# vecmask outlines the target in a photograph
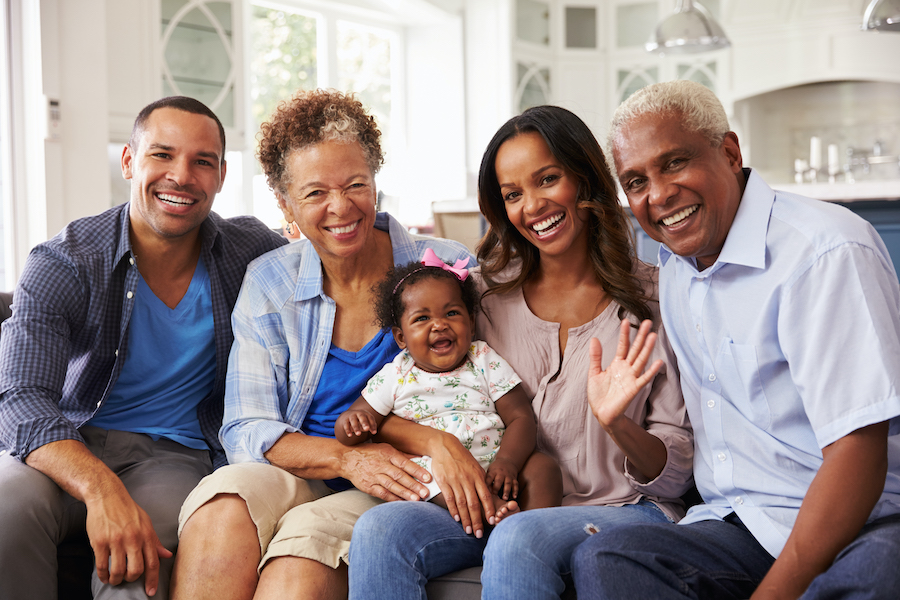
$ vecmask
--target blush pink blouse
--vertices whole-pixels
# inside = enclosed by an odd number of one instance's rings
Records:
[[[636,397],[626,414],[666,444],[667,464],[654,480],[648,480],[640,474],[606,433],[591,412],[585,395],[589,365],[589,340],[595,336],[602,344],[604,369],[614,357],[619,337],[619,304],[612,302],[593,320],[569,330],[567,344],[561,357],[559,345],[559,323],[543,321],[531,312],[520,288],[503,295],[491,294],[482,299],[483,310],[477,317],[477,335],[509,362],[521,378],[523,386],[532,403],[537,420],[537,448],[557,460],[562,470],[564,489],[563,505],[606,505],[617,506],[636,503],[643,497],[653,501],[672,519],[677,520],[685,513],[679,497],[691,484],[693,448],[692,432],[680,389],[676,362],[659,318],[656,268],[640,263],[638,272],[653,300],[650,304],[658,330],[659,338],[649,363],[660,357],[664,364],[652,383]],[[480,270],[472,271],[481,292],[485,289]],[[514,271],[518,264],[512,264],[501,276]]]

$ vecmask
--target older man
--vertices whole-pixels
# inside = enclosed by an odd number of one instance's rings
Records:
[[[842,207],[771,190],[755,171],[743,168],[739,144],[715,95],[700,84],[678,80],[642,89],[617,109],[609,136],[617,175],[635,215],[646,233],[661,243],[660,299],[663,320],[678,358],[685,400],[695,433],[695,481],[705,502],[693,508],[679,525],[631,526],[598,533],[581,546],[573,562],[579,598],[853,598],[895,598],[900,588],[900,456],[900,288],[888,253],[874,228]]]
[[[179,507],[199,480],[225,459],[217,434],[222,414],[226,363],[232,340],[230,316],[248,261],[287,242],[251,217],[224,220],[210,210],[226,174],[224,129],[208,107],[191,98],[171,97],[152,103],[139,114],[121,160],[123,177],[131,180],[131,202],[69,224],[59,235],[33,249],[16,290],[13,316],[4,324],[0,355],[0,550],[0,598],[56,598],[56,545],[77,531],[87,532],[97,560],[93,588],[95,598],[167,597]]]

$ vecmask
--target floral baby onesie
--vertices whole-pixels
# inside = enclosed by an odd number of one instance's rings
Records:
[[[465,362],[458,368],[446,373],[430,373],[417,368],[408,351],[404,350],[370,379],[362,394],[365,399],[379,414],[386,415],[391,412],[399,416],[455,435],[486,470],[495,457],[504,431],[504,424],[495,409],[495,402],[521,382],[511,366],[483,341],[474,341],[469,349]],[[431,473],[430,457],[412,459]]]

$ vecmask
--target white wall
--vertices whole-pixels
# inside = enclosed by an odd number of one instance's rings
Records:
[[[477,191],[477,176],[482,155],[488,143],[498,128],[512,116],[513,77],[510,41],[512,37],[512,18],[510,2],[506,0],[467,0],[465,9],[466,129],[466,157],[468,178],[467,195],[475,198]]]
[[[462,60],[463,48],[463,24],[461,16],[449,16],[441,22],[417,27],[410,27],[406,29],[407,57],[407,95],[405,105],[407,152],[401,159],[403,172],[401,211],[411,223],[425,223],[431,218],[431,203],[435,201],[464,198],[466,194],[465,103],[465,84]]]
[[[106,0],[41,0],[43,93],[46,97],[59,100],[61,120],[59,138],[45,141],[46,215],[46,237],[54,235],[67,223],[77,218],[100,212],[110,206],[110,192],[106,148],[109,138],[107,87]],[[28,201],[40,202],[40,197]]]

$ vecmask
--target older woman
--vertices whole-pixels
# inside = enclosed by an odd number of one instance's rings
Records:
[[[428,481],[428,473],[384,443],[347,447],[334,440],[334,421],[359,395],[367,380],[399,352],[391,334],[374,325],[369,292],[391,266],[417,260],[428,247],[448,262],[471,258],[462,244],[413,236],[388,214],[375,212],[376,191],[374,177],[382,162],[379,130],[358,101],[335,91],[301,92],[278,108],[270,121],[262,126],[259,160],[288,223],[300,230],[306,239],[263,256],[249,266],[233,317],[235,340],[229,363],[224,422],[220,434],[231,464],[200,482],[182,509],[180,545],[174,578],[174,598],[337,598],[346,595],[346,563],[351,532],[358,515],[384,500],[417,499],[427,491],[415,478]]]
[[[546,106],[533,108],[507,122],[492,139],[483,158],[479,180],[479,204],[491,227],[479,248],[484,312],[478,323],[479,335],[512,364],[533,401],[538,427],[537,449],[557,459],[563,474],[563,506],[523,512],[501,521],[486,540],[469,536],[447,516],[423,503],[398,503],[374,508],[357,523],[351,550],[351,598],[425,599],[424,584],[431,578],[484,561],[483,598],[559,598],[569,579],[569,559],[575,547],[598,529],[624,522],[658,522],[678,519],[684,512],[679,498],[691,481],[692,437],[678,383],[674,359],[661,326],[656,298],[655,269],[635,259],[627,218],[617,199],[615,184],[598,143],[582,120],[563,108]],[[420,445],[397,445],[406,452],[429,454],[437,462],[447,454],[432,449],[425,433]],[[616,382],[652,381],[642,391],[633,386],[626,394],[606,393],[613,373]],[[642,322],[629,352],[628,331]],[[435,463],[434,474],[440,483],[442,469]],[[453,450],[453,460],[465,460],[463,453]]]

